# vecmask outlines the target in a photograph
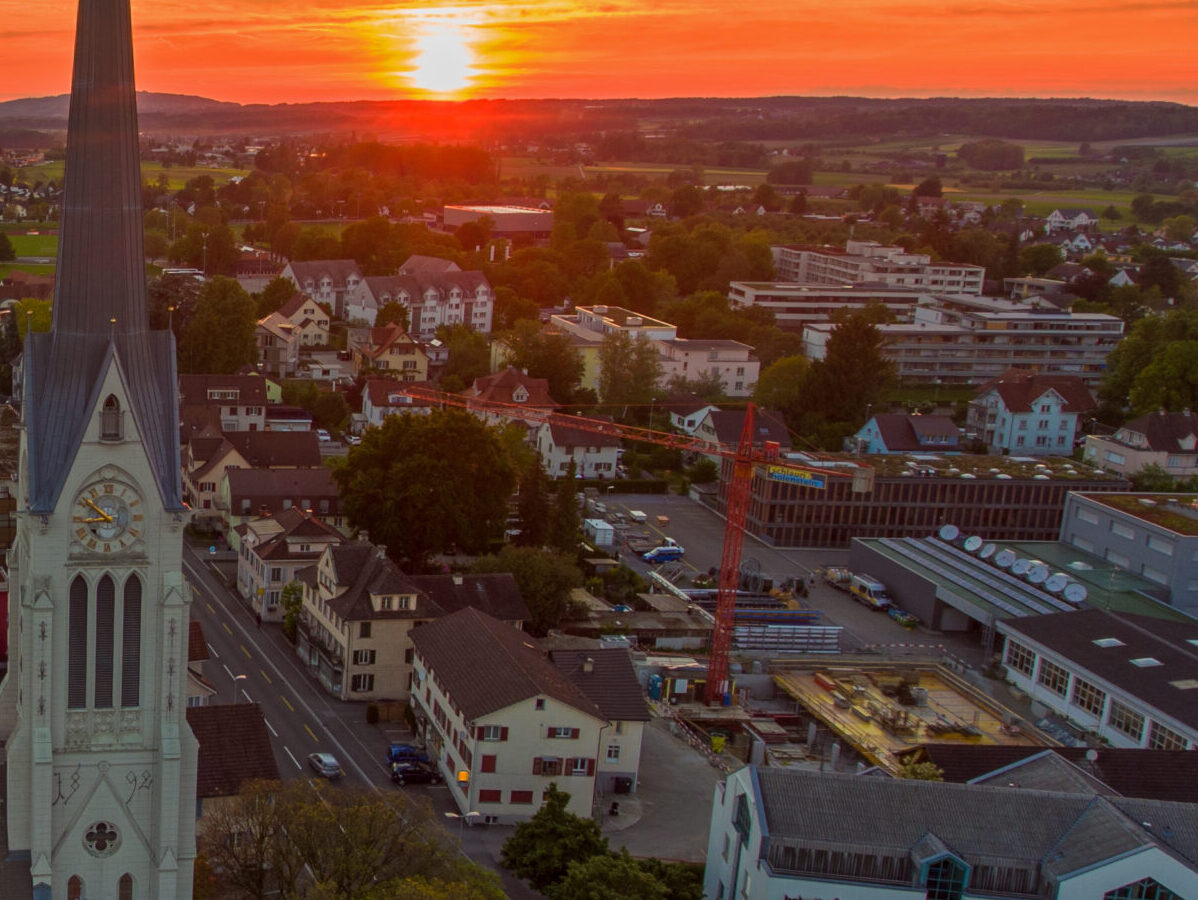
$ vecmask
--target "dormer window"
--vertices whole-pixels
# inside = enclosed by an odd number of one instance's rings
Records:
[[[122,439],[122,413],[119,402],[114,395],[109,395],[104,402],[101,413],[100,439],[106,441],[118,441]]]

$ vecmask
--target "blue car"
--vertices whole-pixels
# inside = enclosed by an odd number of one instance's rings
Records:
[[[407,762],[430,763],[430,759],[424,751],[414,745],[401,743],[392,743],[389,747],[387,756],[388,762],[393,763]]]

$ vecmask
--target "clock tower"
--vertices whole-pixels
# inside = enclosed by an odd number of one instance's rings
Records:
[[[9,851],[28,856],[35,900],[187,900],[192,896],[197,745],[185,721],[185,698],[189,597],[180,566],[185,507],[181,500],[175,350],[172,334],[149,330],[144,263],[140,175],[129,0],[79,0],[53,320],[51,333],[27,335],[21,367],[21,424],[17,536],[10,552],[9,671],[0,691],[0,730],[7,730],[7,831]]]

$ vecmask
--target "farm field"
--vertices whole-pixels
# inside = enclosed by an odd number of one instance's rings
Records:
[[[248,170],[228,168],[223,168],[172,166],[167,167],[159,162],[142,162],[141,168],[143,180],[150,183],[157,183],[160,174],[166,172],[169,190],[176,191],[183,188],[190,179],[201,175],[209,175],[218,186],[228,183],[231,178],[248,174]],[[37,182],[62,181],[65,164],[62,160],[45,162],[39,165],[20,168],[15,171],[17,179],[32,184]]]
[[[8,237],[17,257],[45,257],[54,258],[57,252],[58,244],[58,234],[44,234],[10,233]]]

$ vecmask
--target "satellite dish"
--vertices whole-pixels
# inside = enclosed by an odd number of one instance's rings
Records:
[[[1064,593],[1065,599],[1071,603],[1077,605],[1085,601],[1087,594],[1085,586],[1077,582],[1072,582],[1065,588]]]
[[[1011,567],[1016,560],[1016,556],[1014,552],[1008,549],[1002,549],[994,558],[994,564],[1003,569]]]
[[[1027,576],[1028,581],[1034,584],[1044,584],[1048,578],[1050,573],[1048,567],[1041,564],[1032,566]]]
[[[982,546],[983,542],[981,537],[975,535],[967,538],[963,544],[964,548],[967,552],[974,553]]]
[[[1011,566],[1011,570],[1015,575],[1022,576],[1027,575],[1031,568],[1031,561],[1025,558],[1017,558]]]
[[[1060,593],[1066,588],[1069,583],[1068,577],[1063,573],[1056,573],[1047,579],[1044,586],[1047,591],[1054,594]]]
[[[1085,757],[1088,762],[1092,763],[1096,762],[1098,758],[1098,751],[1092,748],[1086,751]]]
[[[960,533],[959,528],[953,524],[944,524],[939,530],[938,535],[941,540],[950,543],[955,541],[958,537]]]
[[[987,560],[994,556],[997,548],[995,544],[991,543],[987,543],[982,547],[978,553],[979,557],[984,560]]]

